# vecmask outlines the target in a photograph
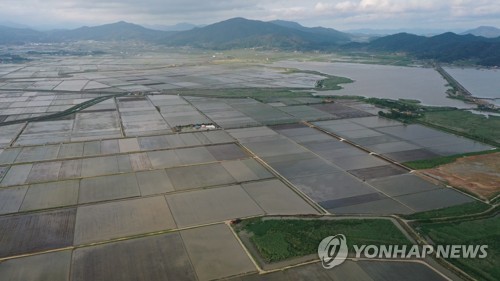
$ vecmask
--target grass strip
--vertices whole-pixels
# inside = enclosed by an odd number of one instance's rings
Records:
[[[385,219],[336,219],[332,220],[318,219],[268,219],[256,218],[244,221],[237,227],[237,231],[245,231],[251,235],[250,239],[263,259],[268,263],[281,261],[286,259],[308,255],[316,253],[319,243],[326,237],[338,234],[344,234],[347,239],[349,251],[353,253],[352,245],[371,244],[375,245],[390,244],[407,245],[412,244],[391,220]]]
[[[462,216],[475,214],[483,212],[489,209],[491,206],[487,204],[480,201],[471,202],[459,205],[433,210],[413,214],[402,216],[406,219],[415,220],[427,220],[439,218],[452,217]]]
[[[476,152],[467,153],[440,157],[429,159],[412,161],[403,163],[406,166],[414,170],[429,169],[437,167],[446,164],[452,163],[456,161],[456,160],[460,158],[469,156],[489,154],[493,153],[500,152],[500,148],[491,150]]]
[[[488,255],[486,259],[472,258],[465,259],[463,258],[451,258],[447,260],[479,280],[500,280],[500,246],[500,215],[497,214],[493,217],[471,220],[436,223],[422,223],[417,226],[417,230],[425,235],[437,244],[446,245],[488,245]]]

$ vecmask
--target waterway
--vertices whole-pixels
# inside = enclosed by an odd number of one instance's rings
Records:
[[[444,67],[446,71],[475,97],[480,98],[493,99],[488,101],[500,107],[500,69],[484,69],[468,68]]]
[[[447,86],[447,82],[438,72],[431,68],[413,67],[407,67],[383,65],[343,63],[306,62],[288,61],[275,62],[275,66],[281,67],[302,69],[303,70],[314,70],[327,74],[337,76],[348,77],[356,82],[349,84],[342,84],[343,89],[336,91],[322,91],[321,94],[334,95],[350,95],[370,97],[397,99],[408,99],[419,100],[423,105],[436,106],[448,106],[460,108],[475,108],[475,105],[465,103],[462,101],[448,98],[446,94]]]

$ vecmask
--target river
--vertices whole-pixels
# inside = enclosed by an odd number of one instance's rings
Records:
[[[314,70],[327,74],[337,76],[348,77],[356,82],[349,84],[343,84],[344,89],[336,91],[322,91],[321,94],[342,95],[352,95],[370,97],[397,99],[412,99],[421,101],[422,104],[433,106],[448,106],[460,108],[474,108],[475,105],[467,104],[459,100],[447,98],[446,92],[446,88],[447,81],[443,79],[441,75],[432,68],[408,67],[366,64],[343,63],[306,62],[288,61],[283,61],[273,64],[278,67],[295,68],[305,70]]]

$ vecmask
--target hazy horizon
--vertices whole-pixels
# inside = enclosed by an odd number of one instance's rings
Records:
[[[139,25],[146,28],[156,30],[167,30],[178,31],[187,30],[191,27],[202,27],[217,23],[219,22],[213,22],[205,24],[195,24],[188,22],[181,22],[173,24],[145,24],[123,20],[118,20],[113,22],[108,22],[96,24],[80,24],[60,26],[59,25],[55,26],[34,26],[22,22],[8,21],[0,21],[0,26],[5,26],[15,28],[27,28],[41,31],[62,30],[70,30],[85,27],[92,27],[118,23],[123,22]],[[464,28],[445,29],[441,28],[431,28],[411,27],[403,28],[399,27],[389,28],[375,28],[367,26],[367,27],[344,29],[333,27],[329,27],[340,31],[363,34],[393,34],[403,32],[413,33],[418,35],[437,34],[448,32],[460,33],[480,27],[489,27],[500,28],[492,25],[482,25],[480,26],[472,26]],[[302,22],[294,20],[288,20],[286,21],[295,22],[306,27],[319,27],[317,26],[303,24]],[[220,20],[223,21],[228,20],[231,18]],[[250,20],[259,20],[257,19],[247,19]],[[318,26],[322,28],[327,26]],[[274,19],[277,20],[284,20],[282,19]]]
[[[439,2],[431,0],[414,1],[400,0],[353,0],[317,1],[281,0],[270,3],[262,0],[239,1],[233,0],[204,1],[184,0],[146,0],[139,2],[128,0],[73,0],[63,1],[49,0],[41,2],[37,0],[3,0],[0,4],[0,14],[1,22],[10,22],[40,29],[67,28],[76,28],[82,26],[94,26],[121,21],[125,21],[146,26],[170,26],[180,23],[189,23],[197,25],[205,25],[236,17],[267,21],[279,19],[298,22],[307,27],[320,26],[343,30],[363,29],[367,28],[379,30],[409,30],[460,31],[482,26],[500,26],[500,2],[493,0],[444,0]]]

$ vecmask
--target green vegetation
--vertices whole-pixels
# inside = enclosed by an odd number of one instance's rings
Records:
[[[500,121],[500,117],[490,115],[487,117],[483,115],[475,114],[469,111],[445,107],[435,107],[423,106],[411,100],[396,100],[373,98],[363,99],[365,102],[390,109],[390,113],[379,112],[380,116],[397,120],[406,123],[418,123],[444,131],[459,135],[495,146],[500,147]]]
[[[406,123],[411,123],[417,118],[421,116],[422,106],[419,105],[419,101],[403,99],[397,100],[386,99],[376,98],[369,98],[364,100],[365,102],[389,109],[389,112],[385,112],[381,111],[378,112],[379,116],[397,120]]]
[[[36,122],[50,120],[59,119],[68,116],[104,101],[113,98],[128,95],[128,93],[120,93],[116,94],[101,96],[86,101],[71,107],[67,109],[62,111],[40,116],[31,117],[27,118],[10,120],[11,121],[0,122],[0,127],[9,125],[13,124],[17,124],[27,122]]]
[[[475,103],[475,100],[465,88],[460,84],[439,65],[435,65],[435,70],[449,83],[445,86],[452,87],[446,91],[448,97],[452,99],[455,99],[463,101],[467,103]]]
[[[405,53],[418,59],[451,63],[452,62],[466,62],[489,66],[496,66],[500,65],[500,42],[486,38],[480,37],[474,37],[463,35],[459,35],[450,32],[430,37],[414,35],[413,34],[401,33],[387,36],[376,39],[367,44],[351,45],[347,45],[348,48],[356,48],[371,51],[399,53]]]
[[[12,54],[6,53],[4,54],[0,54],[0,63],[23,63],[31,61],[30,59],[26,58],[16,54]]]
[[[333,60],[344,62],[346,61],[348,62],[368,64],[386,65],[403,66],[410,66],[415,64],[415,60],[409,56],[403,53],[372,52],[353,51],[341,50],[337,50],[337,53],[343,57],[341,57]]]
[[[362,101],[366,98],[361,96],[342,95],[336,95],[334,96],[329,96],[326,98],[333,100],[349,100]]]
[[[328,78],[321,80],[317,81],[316,86],[317,89],[324,90],[339,90],[343,88],[339,84],[353,83],[354,81],[348,78],[342,77],[333,76],[329,76]]]
[[[441,165],[452,163],[458,159],[463,157],[470,156],[488,154],[493,153],[500,152],[500,148],[492,150],[476,152],[446,156],[430,159],[423,160],[419,160],[403,163],[406,166],[412,169],[416,170],[425,169],[429,169],[437,167]]]
[[[392,119],[398,120],[404,123],[409,123],[416,118],[420,116],[420,114],[415,114],[411,112],[403,112],[396,110],[391,109],[388,113],[381,111],[378,112],[378,115],[384,117]]]
[[[359,100],[363,100],[363,97],[355,96],[333,96],[331,97],[313,96],[309,90],[288,88],[224,88],[222,89],[177,89],[169,90],[167,93],[188,96],[198,96],[216,98],[252,98],[264,103],[281,102],[287,105],[293,105],[316,104],[325,102],[325,100],[348,99]],[[341,79],[348,79],[346,78],[338,77]]]
[[[483,280],[500,280],[500,247],[500,216],[498,215],[491,217],[465,221],[460,221],[433,223],[423,223],[418,225],[417,229],[437,244],[446,245],[488,245],[488,257],[484,259],[474,258],[476,259],[449,259],[448,261],[459,267],[476,278]]]
[[[401,102],[403,102],[407,104],[413,104],[417,105],[421,104],[421,101],[412,99],[402,99],[402,98],[398,100]]]
[[[472,202],[440,209],[422,212],[404,216],[405,219],[416,220],[427,220],[439,218],[452,217],[460,216],[469,215],[480,213],[488,210],[491,206],[487,204],[479,201]]]
[[[334,76],[322,73],[317,71],[307,70],[291,69],[287,69],[286,73],[290,74],[295,73],[303,73],[321,76],[327,77],[324,79],[320,80],[316,82],[315,88],[318,90],[339,90],[343,88],[339,84],[344,84],[353,83],[354,81],[348,78],[344,77]]]
[[[373,244],[377,245],[386,244],[410,244],[409,240],[404,236],[392,221],[385,219],[357,219],[313,220],[305,219],[301,220],[297,219],[265,219],[257,218],[244,221],[237,226],[237,230],[243,230],[251,235],[250,239],[266,262],[276,262],[295,257],[303,256],[315,253],[321,240],[329,236],[340,233],[346,235],[349,249],[352,249],[352,244]]]
[[[407,100],[403,99],[399,100],[384,99],[378,98],[368,98],[364,100],[364,101],[368,103],[376,105],[403,112],[404,111],[411,111],[413,112],[421,110],[421,106],[416,101],[412,100]]]
[[[264,103],[280,101],[281,100],[285,101],[288,99],[307,98],[308,102],[306,103],[321,103],[323,99],[312,96],[310,92],[304,91],[304,89],[276,88],[229,88],[225,89],[181,89],[169,90],[169,93],[174,94],[192,96],[196,96],[224,98],[253,98]]]
[[[446,129],[476,140],[492,144],[496,146],[500,146],[500,121],[500,117],[496,116],[491,116],[487,117],[482,115],[474,114],[472,112],[460,110],[448,110],[444,111],[427,112],[418,120],[422,123],[428,125],[433,125],[440,128],[446,128]]]
[[[188,46],[207,49],[224,50],[242,48],[254,48],[275,49],[296,51],[297,50],[306,50],[310,51],[321,50],[333,50],[338,44],[347,43],[351,40],[348,35],[340,32],[329,29],[317,34],[316,29],[301,27],[285,27],[272,23],[253,20],[249,20],[242,18],[233,18],[204,27],[176,33],[166,38],[161,42],[171,46]]]
[[[240,63],[244,62],[249,63],[270,64],[274,62],[286,60],[313,61],[328,62],[332,56],[331,54],[327,54],[308,52],[295,52],[276,50],[269,50],[256,48],[254,49],[232,49],[226,50],[222,53],[216,53],[216,58],[214,58],[213,62],[218,63]]]

